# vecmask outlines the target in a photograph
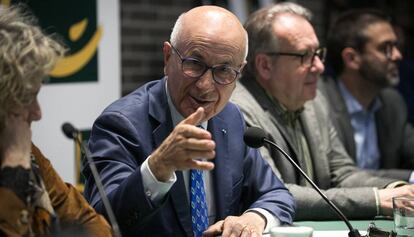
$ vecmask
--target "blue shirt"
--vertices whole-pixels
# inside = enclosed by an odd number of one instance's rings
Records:
[[[379,98],[375,98],[373,102],[366,111],[363,106],[354,98],[341,81],[338,82],[340,92],[344,98],[351,121],[352,126],[354,131],[354,139],[356,147],[356,162],[359,167],[365,169],[379,169],[380,165],[380,154],[378,144],[377,130],[376,129],[375,112],[379,110],[382,105]]]

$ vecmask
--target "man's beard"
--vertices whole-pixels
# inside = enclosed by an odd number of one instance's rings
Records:
[[[393,62],[388,62],[395,64],[393,65],[377,63],[365,58],[363,60],[359,71],[363,78],[373,83],[380,88],[384,88],[398,85],[399,81],[399,75],[397,65]]]

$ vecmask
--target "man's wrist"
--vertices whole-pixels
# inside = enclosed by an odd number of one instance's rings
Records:
[[[148,157],[142,164],[140,169],[142,177],[143,185],[145,192],[146,196],[156,205],[161,202],[161,201],[169,190],[171,189],[172,185],[176,182],[177,178],[175,174],[175,172],[166,182],[162,182],[157,179],[154,175],[148,163],[149,163],[149,158],[151,157]]]
[[[247,213],[254,213],[261,217],[263,219],[264,223],[263,229],[266,229],[267,224],[267,220],[266,216],[259,211],[255,209],[249,209],[249,210],[245,212]]]
[[[168,169],[165,165],[159,164],[162,163],[158,161],[154,155],[150,155],[148,158],[148,166],[155,178],[160,182],[168,182],[174,174],[174,172],[172,171],[168,171]]]
[[[269,232],[271,228],[275,227],[280,225],[280,221],[274,215],[268,211],[262,208],[253,208],[245,211],[244,213],[250,212],[254,212],[255,213],[264,219],[265,223],[264,227],[263,232]]]

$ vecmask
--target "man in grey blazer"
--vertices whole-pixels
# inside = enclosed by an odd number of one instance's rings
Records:
[[[414,176],[412,172],[414,168],[414,128],[408,123],[405,103],[397,91],[390,87],[399,83],[398,62],[402,57],[397,47],[397,38],[387,17],[382,13],[375,10],[352,10],[341,14],[332,26],[328,39],[328,62],[333,66],[335,77],[325,77],[322,81],[320,87],[329,99],[333,115],[333,121],[339,136],[349,154],[360,168],[374,170],[376,174],[414,182]]]
[[[394,179],[377,177],[359,169],[347,154],[339,139],[330,119],[327,102],[323,96],[317,93],[317,81],[324,68],[322,61],[324,57],[324,50],[319,48],[319,42],[309,21],[310,15],[309,11],[298,5],[291,3],[282,3],[258,11],[252,14],[246,22],[245,27],[249,35],[249,50],[247,71],[234,91],[231,100],[239,105],[249,126],[259,126],[268,132],[271,140],[278,144],[295,159],[304,170],[335,204],[350,218],[372,218],[377,215],[390,215],[392,211],[391,199],[393,195],[414,195],[414,188],[410,184],[394,188],[399,183]],[[322,220],[338,218],[321,198],[278,151],[270,147],[262,147],[261,151],[263,156],[271,165],[276,174],[282,178],[297,201],[296,220]]]

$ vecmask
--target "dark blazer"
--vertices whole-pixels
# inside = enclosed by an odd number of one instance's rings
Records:
[[[394,89],[388,88],[381,91],[379,98],[382,104],[381,108],[376,112],[375,116],[377,129],[378,143],[380,154],[380,170],[374,171],[378,175],[396,178],[408,181],[411,172],[414,168],[414,128],[408,123],[405,103],[400,95]],[[356,160],[356,145],[354,139],[354,132],[344,99],[339,90],[336,79],[326,77],[321,80],[320,87],[322,91],[328,99],[332,113],[334,126],[336,127],[340,139],[343,143],[347,151],[354,160]]]
[[[192,236],[190,209],[187,198],[182,172],[176,171],[177,180],[160,206],[154,206],[145,194],[142,183],[142,177],[140,171],[140,165],[163,141],[172,131],[173,127],[165,90],[166,79],[151,82],[138,89],[110,105],[95,121],[89,142],[89,146],[118,221],[125,236]],[[208,129],[217,145],[216,149],[215,168],[213,172],[213,182],[215,189],[216,219],[220,220],[230,215],[239,215],[249,208],[264,208],[275,216],[283,223],[291,223],[294,211],[294,199],[278,178],[273,174],[271,169],[261,156],[258,150],[247,147],[243,141],[244,121],[240,112],[234,104],[228,103],[223,110],[208,122]],[[85,196],[99,212],[105,212],[102,203],[88,168],[83,171],[86,177]]]
[[[328,114],[328,104],[319,92],[314,100],[306,102],[300,117],[304,132],[310,151],[314,173],[313,181],[323,190],[324,194],[342,210],[349,219],[366,219],[376,217],[377,209],[373,187],[382,188],[396,180],[385,178],[376,177],[357,168],[352,160],[347,154],[339,140]],[[248,125],[261,127],[269,133],[269,139],[280,146],[302,166],[295,144],[287,134],[286,125],[276,110],[274,104],[257,82],[253,78],[246,76],[237,85],[230,100],[239,105]],[[296,220],[315,220],[338,219],[337,215],[333,212],[316,191],[309,186],[302,186],[303,182],[302,177],[279,151],[269,146],[265,146],[260,149],[263,157],[270,163],[274,171],[285,183],[295,198],[297,203]]]

